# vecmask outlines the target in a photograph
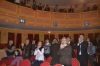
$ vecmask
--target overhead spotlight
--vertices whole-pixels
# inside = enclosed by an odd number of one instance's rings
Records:
[[[24,19],[20,19],[20,23],[25,23],[27,21]]]

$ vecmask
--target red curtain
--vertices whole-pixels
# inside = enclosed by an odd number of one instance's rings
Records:
[[[16,47],[19,48],[21,44],[22,40],[22,34],[20,33],[18,33],[16,37]]]
[[[33,34],[28,34],[28,38],[30,41],[31,44],[33,39]]]
[[[15,34],[14,33],[10,33],[9,31],[8,36],[8,41],[10,40],[14,40],[13,41],[15,45]]]

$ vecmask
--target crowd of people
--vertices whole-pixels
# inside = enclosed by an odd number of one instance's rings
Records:
[[[78,42],[76,43],[73,42],[70,37],[63,37],[61,38],[63,39],[59,40],[55,38],[51,43],[48,39],[43,42],[44,41],[40,41],[36,42],[34,39],[31,43],[29,39],[26,39],[26,42],[21,44],[21,47],[20,45],[19,49],[16,50],[16,49],[15,45],[14,45],[12,40],[10,40],[7,47],[6,52],[8,58],[14,57],[15,58],[13,62],[11,64],[12,66],[17,63],[17,66],[19,66],[19,62],[17,61],[20,61],[24,59],[29,59],[31,62],[32,66],[40,66],[40,64],[44,62],[48,57],[52,57],[51,64],[50,62],[51,66],[54,66],[56,64],[60,64],[66,66],[72,66],[72,58],[77,58],[78,62],[79,60],[80,66],[88,66],[88,62],[89,64],[90,62],[91,66],[96,66],[96,46],[91,42],[89,38],[88,37],[85,41],[84,35],[80,35],[78,39]],[[30,60],[30,57],[33,56],[36,58],[34,60]]]
[[[70,7],[66,9],[67,8],[60,8],[59,5],[56,4],[54,7],[50,7],[50,5],[46,4],[39,3],[35,0],[6,0],[14,3],[15,3],[19,5],[23,5],[22,6],[33,8],[31,9],[36,10],[49,11],[57,12],[68,13],[72,13],[77,12],[76,9],[78,7],[74,6],[70,6]],[[100,8],[95,4],[91,5],[93,6],[86,6],[85,8],[79,9],[84,12],[97,10]],[[78,6],[78,5],[77,4],[77,6]]]

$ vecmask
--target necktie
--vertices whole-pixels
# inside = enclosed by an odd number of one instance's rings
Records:
[[[82,55],[81,50],[81,43],[79,47],[80,47],[79,55]]]

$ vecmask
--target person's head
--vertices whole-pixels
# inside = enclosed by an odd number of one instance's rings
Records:
[[[48,38],[46,41],[45,39],[45,43],[49,43],[49,42]]]
[[[42,45],[42,41],[39,41],[37,45],[38,48],[41,48],[43,44]]]
[[[33,39],[32,44],[35,44],[37,42],[34,40]]]
[[[66,37],[63,37],[61,40],[61,44],[67,44],[67,40]]]
[[[19,50],[15,50],[14,54],[16,55],[14,56],[20,56],[20,51]]]
[[[24,46],[24,43],[21,43],[21,46]]]
[[[13,44],[13,40],[9,40],[9,45],[12,45]]]
[[[27,46],[30,42],[29,39],[26,39],[25,45],[26,44]]]
[[[67,42],[70,42],[72,40],[70,39],[72,38],[68,37],[66,38]]]
[[[79,42],[84,41],[84,35],[80,35],[78,39]]]
[[[90,39],[88,38],[85,40],[88,42],[90,42]]]
[[[52,44],[54,44],[58,43],[58,41],[55,37],[55,39],[53,39]]]

